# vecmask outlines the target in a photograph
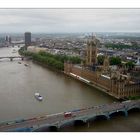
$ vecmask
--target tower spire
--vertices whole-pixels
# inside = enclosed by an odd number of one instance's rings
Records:
[[[92,35],[90,38],[89,42],[87,43],[86,58],[86,63],[88,66],[92,66],[92,67],[97,64],[97,49],[100,44],[99,40],[95,38],[97,37],[93,36],[93,32]]]

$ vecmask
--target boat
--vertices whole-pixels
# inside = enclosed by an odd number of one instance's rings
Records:
[[[44,100],[43,99],[43,98],[39,93],[35,93],[35,98],[40,101]]]
[[[30,66],[28,64],[24,64],[26,66]]]

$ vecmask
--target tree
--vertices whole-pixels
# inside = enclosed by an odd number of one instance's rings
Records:
[[[121,65],[121,59],[118,57],[110,57],[110,65]]]
[[[103,55],[98,55],[97,60],[99,65],[103,65],[104,60],[105,56]]]
[[[135,64],[131,61],[130,61],[125,64],[128,69],[130,70],[134,68]]]
[[[81,63],[81,59],[80,58],[76,56],[77,57],[73,56],[61,55],[59,54],[55,55],[48,53],[44,51],[40,51],[39,53],[34,53],[26,51],[22,48],[22,49],[19,50],[20,54],[27,56],[32,56],[33,60],[37,61],[41,63],[57,69],[60,70],[64,70],[64,61],[68,61],[68,60],[75,64],[77,64]]]

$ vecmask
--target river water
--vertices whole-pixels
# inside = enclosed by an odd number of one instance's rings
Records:
[[[72,78],[66,76],[66,75],[51,70],[43,67],[30,61],[23,61],[17,59],[12,61],[8,59],[1,59],[0,62],[0,121],[14,120],[20,118],[28,118],[36,116],[40,116],[48,114],[56,113],[91,106],[109,103],[116,101],[117,100],[113,98],[98,90]],[[109,121],[102,121],[91,123],[89,127],[85,126],[77,127],[70,127],[60,130],[63,131],[100,131],[98,132],[105,131],[109,132],[114,131],[140,131],[140,113],[131,113],[128,117],[124,117],[120,116],[113,119]],[[0,56],[18,56],[18,53],[12,53],[13,49],[12,47],[10,48],[0,48]],[[34,92],[38,92],[44,97],[42,102],[37,101],[34,96]],[[23,64],[29,64],[28,68]],[[14,49],[16,50],[19,48],[15,47]],[[22,61],[20,65],[18,61]]]

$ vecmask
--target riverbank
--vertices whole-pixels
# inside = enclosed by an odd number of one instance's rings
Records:
[[[71,57],[66,56],[54,55],[44,52],[34,53],[22,50],[19,50],[19,53],[25,56],[32,56],[32,58],[33,62],[38,64],[42,66],[58,72],[64,73],[64,74],[72,77],[93,87],[103,92],[108,94],[108,91],[107,91],[103,89],[97,85],[94,85],[94,84],[90,82],[86,82],[78,78],[68,74],[64,72],[64,61],[69,59],[71,58],[72,63],[76,63],[80,62],[79,58]],[[110,96],[114,97],[113,96],[113,95],[110,94]]]
[[[63,73],[65,72],[63,71],[62,71],[47,65],[47,64],[42,63],[35,60],[32,60],[32,62],[41,66],[45,68],[47,68],[56,72]]]
[[[56,54],[51,54],[47,52],[43,51],[37,52],[38,53],[28,51],[23,48],[25,47],[23,47],[19,50],[19,54],[25,56],[25,57],[28,56],[32,57],[33,61],[39,62],[41,64],[52,68],[58,70],[63,71],[64,69],[64,63],[65,61],[69,61],[73,63],[73,64],[77,64],[81,63],[81,59],[79,57],[75,56],[71,56]]]
[[[87,82],[80,79],[75,76],[73,76],[64,72],[65,71],[61,71],[47,65],[40,62],[36,61],[33,60],[33,62],[42,66],[46,68],[50,68],[49,69],[63,74],[69,77],[71,77],[80,82],[87,84],[87,85],[92,87],[98,90],[98,91],[102,91],[104,93],[109,94],[109,96],[113,97],[111,98],[117,99],[119,101],[124,101],[128,99],[118,99],[117,97],[115,98],[114,97],[113,95],[108,92],[108,91],[103,89],[96,85],[90,82]]]
[[[127,98],[130,100],[139,100],[140,98],[140,96],[131,96]]]
[[[35,62],[43,66],[51,69],[57,71],[63,72],[65,73],[63,74],[68,74],[64,72],[64,65],[64,61],[66,61],[70,60],[73,64],[78,64],[76,63],[80,62],[80,59],[76,57],[71,57],[64,55],[57,55],[51,54],[43,51],[37,52],[39,53],[30,52],[26,50],[22,49],[21,50],[20,48],[19,53],[25,56],[32,56],[33,62]],[[93,87],[98,89],[98,90],[102,91],[107,94],[111,96],[116,98],[117,99],[124,100],[128,100],[129,98],[124,99],[123,97],[123,99],[117,96],[116,96],[109,91],[109,89],[104,89],[102,85],[100,85],[96,82],[94,83],[90,81],[88,82],[87,83],[88,79],[83,80],[84,79],[83,77],[79,78],[76,78],[80,76],[75,76],[77,77],[73,77],[75,78]],[[72,77],[74,76],[70,74],[68,75]],[[140,99],[138,98],[134,98],[133,96],[133,99]],[[84,81],[86,80],[86,82]]]
[[[100,91],[104,92],[105,93],[110,95],[108,96],[112,96],[110,97],[117,99],[119,101],[124,101],[124,99],[120,99],[117,97],[115,97],[111,94],[109,94],[111,93],[106,90],[100,87],[96,84],[96,85],[86,79],[83,78],[78,76],[79,75],[76,76],[75,74],[75,76],[71,74],[67,74],[67,73],[64,72],[64,74],[66,74],[66,75],[75,79],[86,84],[95,88]]]

